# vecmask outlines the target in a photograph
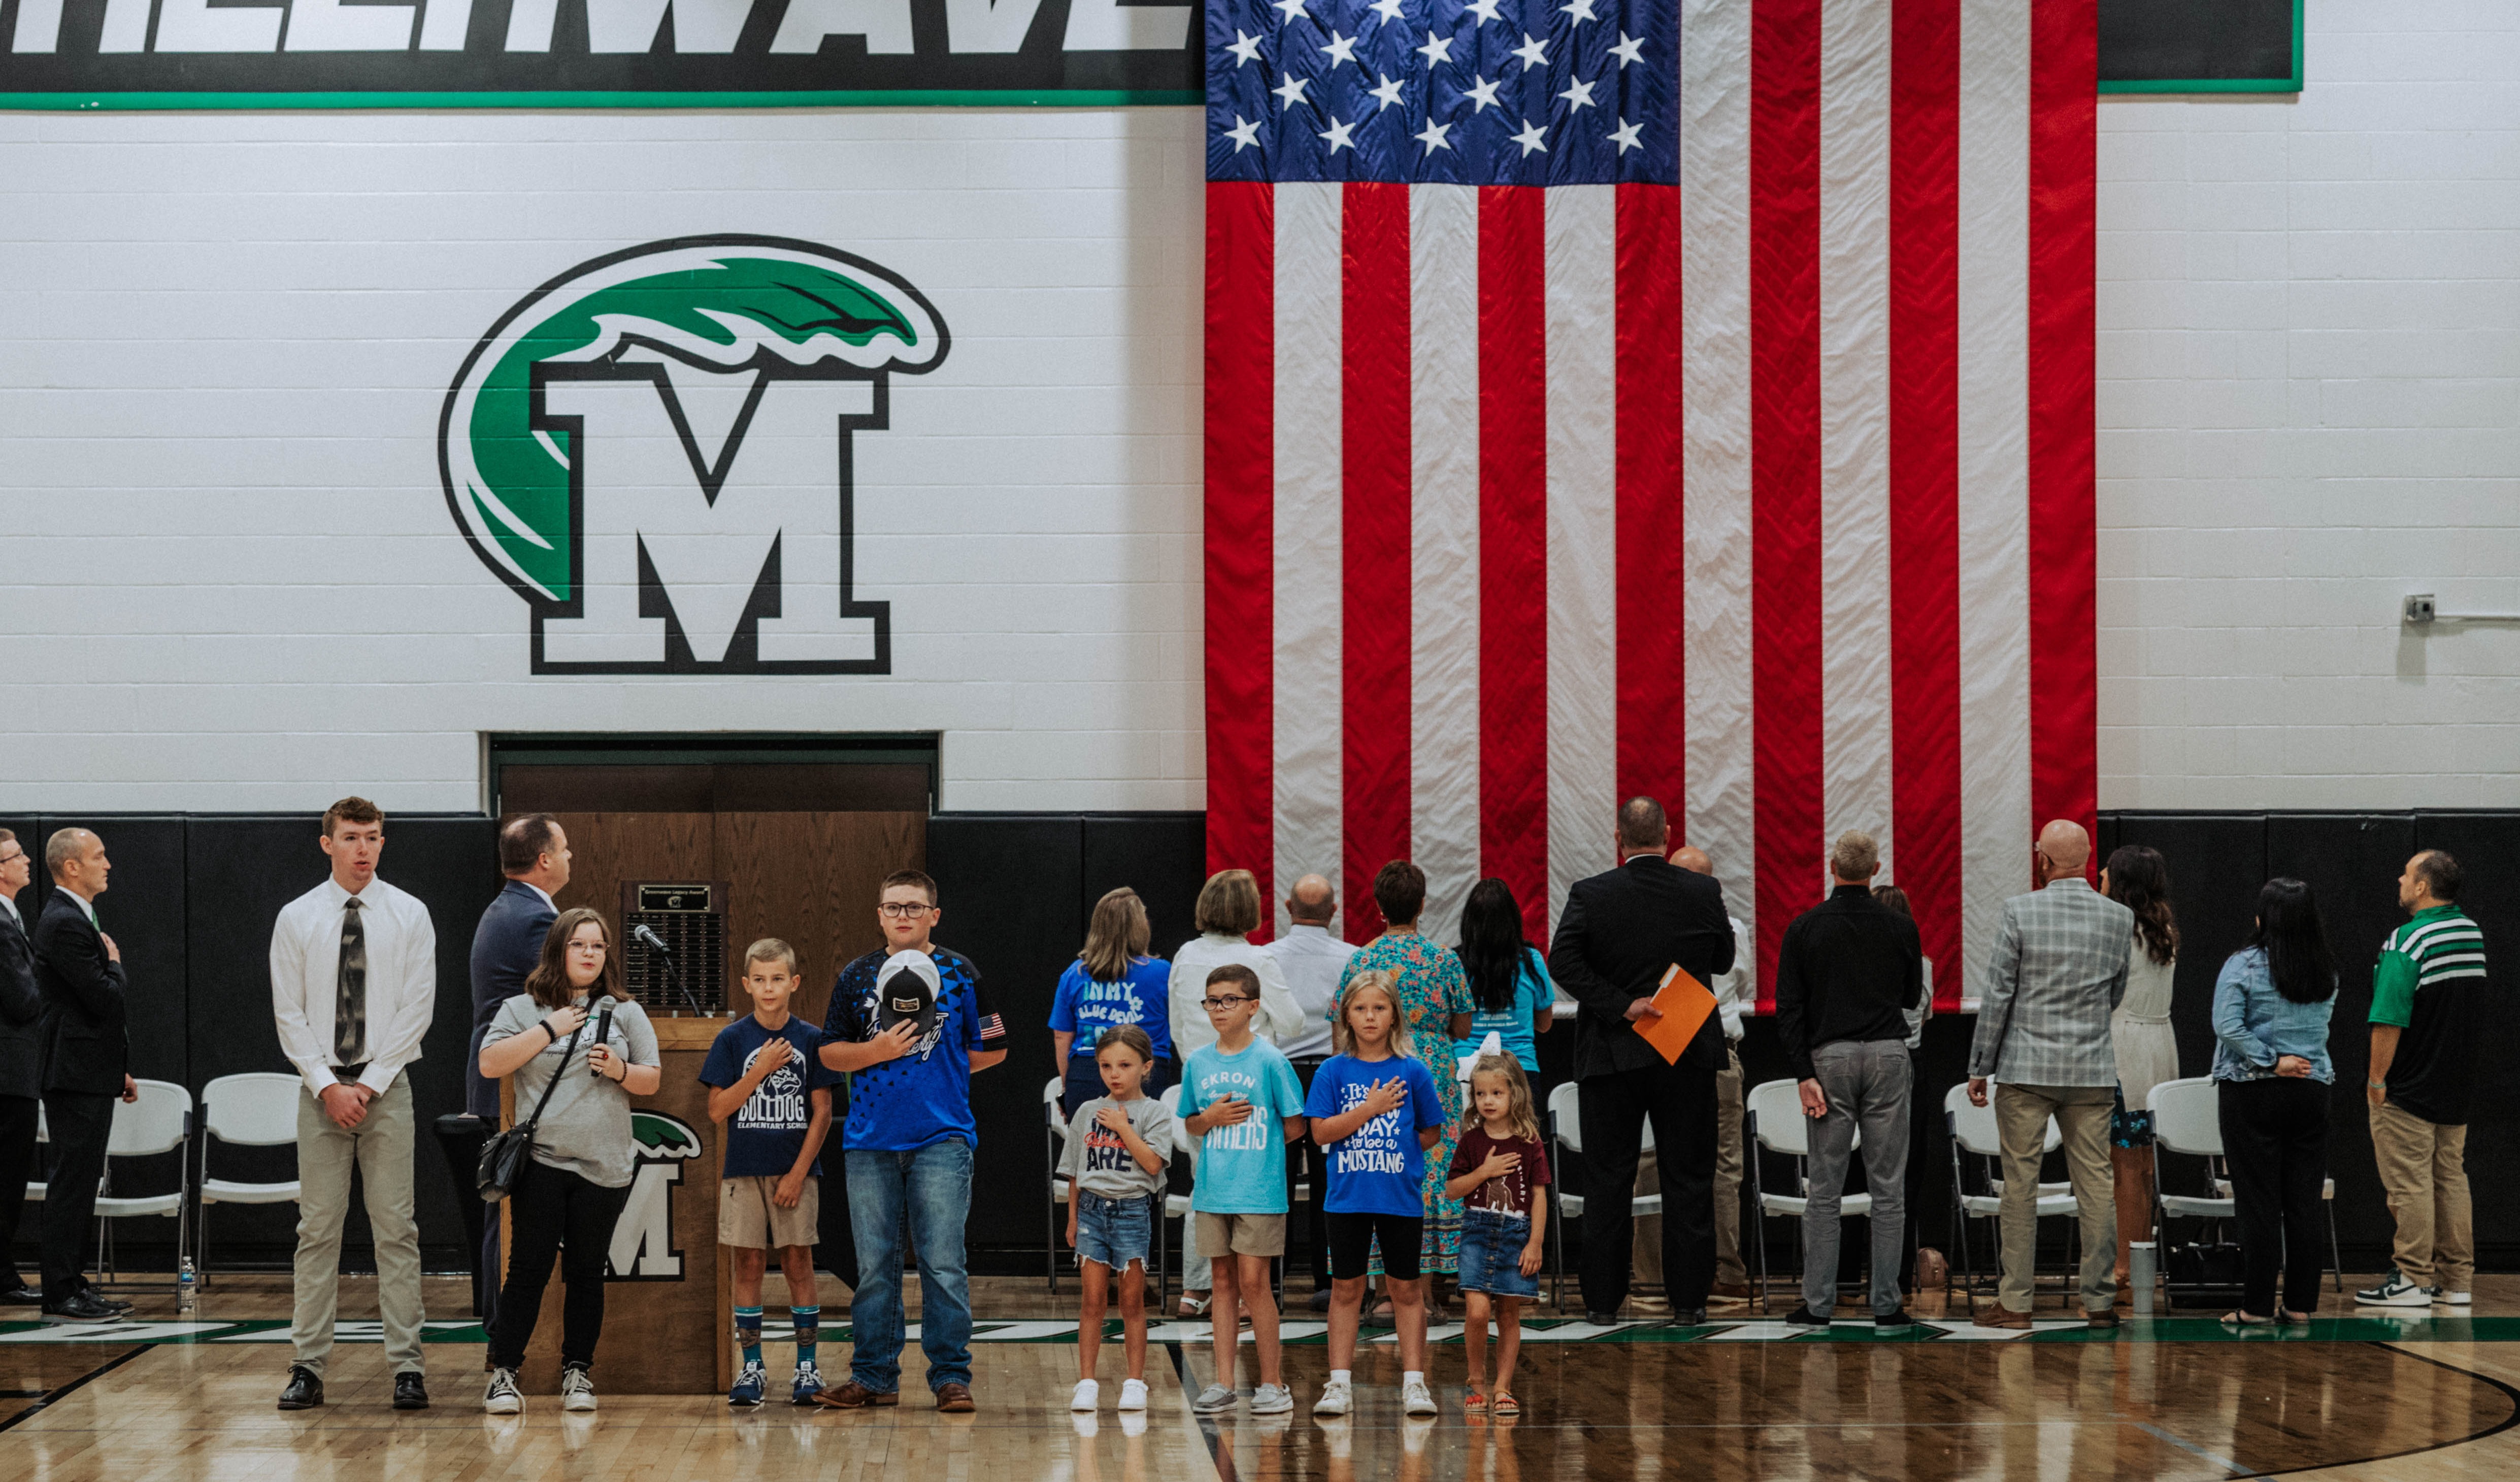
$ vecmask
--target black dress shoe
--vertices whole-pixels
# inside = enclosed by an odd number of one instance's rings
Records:
[[[1784,1318],[1783,1323],[1790,1327],[1811,1328],[1825,1328],[1832,1325],[1832,1316],[1814,1312],[1806,1306],[1799,1306]]]
[[[30,1307],[39,1307],[43,1304],[40,1288],[22,1285],[0,1292],[0,1305]]]
[[[413,1411],[428,1409],[430,1404],[426,1388],[424,1375],[417,1371],[402,1371],[395,1375],[392,1408],[398,1411]]]
[[[99,1302],[91,1292],[75,1291],[65,1301],[43,1305],[41,1315],[42,1321],[49,1324],[96,1323],[115,1321],[121,1314]]]
[[[1607,1313],[1588,1310],[1586,1314],[1586,1322],[1596,1325],[1609,1325],[1617,1324],[1620,1320],[1614,1312]]]
[[[288,1383],[279,1396],[276,1409],[284,1412],[305,1410],[322,1406],[325,1402],[323,1382],[313,1370],[302,1365],[292,1365]],[[397,1402],[400,1396],[397,1384]]]
[[[96,1303],[117,1314],[127,1314],[134,1310],[134,1303],[108,1295],[92,1283],[82,1280],[79,1284],[79,1291]]]
[[[1700,1307],[1691,1309],[1676,1310],[1667,1325],[1674,1326],[1695,1326],[1706,1325],[1708,1320],[1706,1308]]]
[[[1874,1322],[1877,1330],[1884,1330],[1915,1326],[1915,1320],[1902,1307],[1887,1316],[1875,1315]]]

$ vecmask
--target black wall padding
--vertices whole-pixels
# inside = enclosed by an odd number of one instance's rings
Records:
[[[2445,848],[2461,862],[2465,878],[2460,903],[2485,933],[2490,974],[2477,1028],[2477,1092],[2473,1100],[2466,1147],[2480,1257],[2501,1271],[2520,1267],[2520,1066],[2513,1052],[2520,1047],[2520,1005],[2514,1002],[2511,985],[2520,982],[2520,816],[2462,813],[2417,813],[2414,823],[2416,846]]]

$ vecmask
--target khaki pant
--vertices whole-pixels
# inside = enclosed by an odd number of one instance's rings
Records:
[[[2016,1315],[2030,1313],[2034,1304],[2038,1187],[2048,1121],[2056,1120],[2080,1215],[2082,1248],[2080,1293],[2087,1314],[2110,1311],[2116,1293],[2114,1181],[2107,1141],[2114,1087],[2058,1087],[1999,1084],[1993,1098],[2002,1150],[2001,1269],[1999,1299],[2003,1309]]]
[[[1717,1254],[1716,1284],[1746,1287],[1749,1278],[1740,1253],[1740,1190],[1745,1175],[1743,1147],[1744,1105],[1742,1069],[1737,1055],[1728,1046],[1728,1065],[1717,1073],[1718,1111],[1714,1212]],[[1662,1285],[1660,1231],[1661,1215],[1637,1217],[1633,1264],[1637,1283]],[[1633,1191],[1640,1196],[1660,1192],[1657,1156],[1650,1150],[1642,1153]]]
[[[372,1100],[360,1125],[347,1131],[336,1126],[310,1092],[301,1096],[297,1118],[300,1211],[295,1253],[292,1336],[296,1362],[322,1377],[334,1343],[340,1243],[355,1165],[362,1183],[378,1270],[379,1304],[387,1364],[396,1372],[423,1372],[421,1341],[424,1321],[421,1255],[414,1217],[413,1178],[416,1125],[408,1077],[399,1075],[384,1093]]]
[[[2470,1191],[2462,1158],[2467,1127],[2432,1123],[2391,1103],[2369,1110],[2370,1132],[2378,1171],[2395,1224],[2394,1258],[2402,1280],[2420,1286],[2440,1286],[2445,1294],[2470,1291],[2475,1268]]]

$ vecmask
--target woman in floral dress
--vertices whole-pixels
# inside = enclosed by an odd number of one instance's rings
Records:
[[[1384,932],[1356,952],[1341,972],[1340,991],[1359,973],[1379,969],[1395,974],[1417,1058],[1429,1069],[1441,1096],[1445,1118],[1441,1141],[1426,1151],[1420,1265],[1425,1275],[1456,1275],[1462,1219],[1462,1202],[1444,1198],[1463,1105],[1452,1041],[1468,1031],[1474,1009],[1460,961],[1452,950],[1423,938],[1416,928],[1426,891],[1424,872],[1407,861],[1393,861],[1378,873],[1373,884],[1374,899],[1387,924]],[[1382,1275],[1378,1248],[1369,1272]],[[1334,1018],[1341,1009],[1335,995],[1328,1013]]]

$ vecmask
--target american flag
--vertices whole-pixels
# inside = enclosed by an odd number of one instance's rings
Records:
[[[1502,876],[1544,941],[1570,881],[1613,864],[1612,810],[1631,793],[1662,798],[1683,837],[1708,851],[1757,944],[1762,998],[1784,924],[1824,893],[1826,840],[1862,827],[1913,901],[1945,1007],[1956,1005],[2002,898],[2026,887],[2035,821],[2093,816],[2095,772],[2092,455],[2095,0],[1208,0],[1207,52],[1206,626],[1209,863],[1254,870],[1273,898],[1308,871],[1338,880],[1351,940],[1380,929],[1369,885],[1386,859],[1412,857],[1429,874],[1428,931],[1449,941],[1469,884]]]

